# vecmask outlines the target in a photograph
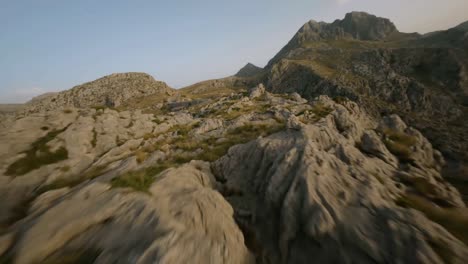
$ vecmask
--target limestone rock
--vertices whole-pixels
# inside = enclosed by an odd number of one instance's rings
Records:
[[[263,84],[259,84],[259,85],[255,87],[250,90],[249,98],[252,99],[257,98],[265,94],[265,88]]]

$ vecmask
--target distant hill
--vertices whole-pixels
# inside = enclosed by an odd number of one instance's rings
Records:
[[[69,90],[63,91],[55,94],[51,94],[34,99],[29,102],[26,108],[26,112],[34,112],[55,109],[70,106],[81,108],[86,107],[100,106],[117,107],[131,99],[143,97],[151,95],[160,94],[172,93],[173,89],[163,82],[157,81],[150,75],[143,73],[116,73],[98,79],[94,81],[89,82],[76,86]]]

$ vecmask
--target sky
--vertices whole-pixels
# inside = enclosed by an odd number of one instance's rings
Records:
[[[263,67],[292,37],[301,26],[310,19],[328,22],[343,18],[346,13],[352,11],[363,11],[391,19],[402,32],[426,32],[447,29],[468,20],[468,0],[253,0],[224,1],[220,0],[152,0],[111,0],[0,0],[0,103],[20,103],[45,92],[65,90],[82,83],[116,72],[145,72],[177,89],[199,81],[233,75],[248,62]]]

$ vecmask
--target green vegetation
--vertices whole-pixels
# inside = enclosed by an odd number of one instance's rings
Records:
[[[175,166],[175,164],[168,162],[155,166],[135,171],[128,172],[118,177],[113,179],[111,182],[113,188],[126,188],[128,187],[141,192],[148,192],[148,189],[154,181],[156,176],[165,170],[171,167]]]
[[[65,147],[60,147],[57,151],[52,152],[47,144],[49,142],[55,138],[59,134],[63,132],[67,128],[63,128],[65,129],[52,131],[47,133],[47,135],[33,142],[30,149],[22,153],[26,155],[13,163],[7,168],[6,175],[13,176],[18,176],[23,175],[29,172],[39,168],[44,165],[52,164],[64,160],[68,159],[68,152]]]
[[[416,139],[415,137],[402,132],[397,131],[389,129],[386,129],[384,132],[385,137],[384,142],[388,150],[396,156],[402,161],[407,162],[411,161],[410,157],[413,150],[410,148],[416,144]]]
[[[468,210],[465,208],[445,208],[439,207],[427,200],[422,197],[412,194],[406,194],[405,196],[401,197],[397,200],[397,204],[404,207],[409,207],[417,210],[422,212],[431,220],[441,225],[442,226],[453,235],[463,242],[468,246]]]
[[[203,150],[200,154],[196,155],[187,154],[183,155],[174,155],[164,162],[152,167],[130,172],[113,179],[111,183],[114,188],[123,187],[129,187],[137,191],[146,192],[153,182],[156,176],[167,168],[176,167],[182,164],[195,160],[214,161],[225,155],[231,146],[248,142],[260,136],[266,136],[284,129],[284,124],[278,124],[274,125],[246,125],[232,130],[226,133],[225,138],[219,143],[217,138],[209,138],[199,143],[192,138],[188,137],[188,132],[192,129],[187,129],[192,126],[176,126],[170,130],[178,132],[179,137],[164,142],[160,142],[160,145],[169,144],[175,148],[190,152],[199,149]],[[156,151],[156,147],[151,150]]]
[[[225,139],[218,143],[215,143],[216,138],[211,138],[206,140],[199,145],[203,148],[203,152],[193,159],[200,160],[209,161],[211,162],[216,160],[225,155],[230,147],[238,144],[242,144],[248,142],[257,138],[260,136],[267,136],[271,134],[275,133],[284,129],[284,124],[268,125],[253,125],[249,124],[235,129],[228,132]]]

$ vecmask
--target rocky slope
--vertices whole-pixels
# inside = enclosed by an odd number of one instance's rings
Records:
[[[52,93],[45,96],[38,97],[30,101],[26,107],[25,113],[31,113],[50,110],[59,108],[62,109],[68,107],[86,108],[87,107],[117,107],[129,100],[135,98],[140,98],[152,95],[164,95],[173,93],[173,90],[163,82],[157,81],[149,75],[144,73],[119,73],[106,76],[91,82],[76,86],[69,90],[58,93]]]
[[[123,111],[87,108],[47,111],[29,115],[14,121],[12,126],[0,130],[0,224],[0,256],[8,263],[68,262],[73,263],[306,263],[312,258],[322,263],[463,263],[468,257],[468,240],[464,228],[468,222],[467,210],[459,192],[442,178],[440,171],[444,163],[443,157],[420,132],[408,126],[395,114],[380,120],[370,116],[354,102],[344,99],[337,102],[323,96],[307,101],[298,94],[271,94],[260,84],[248,92],[240,90],[174,111],[164,107],[151,113],[143,113],[139,110]]]

